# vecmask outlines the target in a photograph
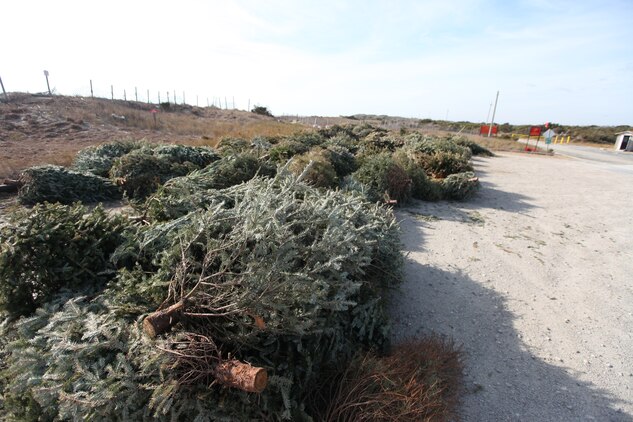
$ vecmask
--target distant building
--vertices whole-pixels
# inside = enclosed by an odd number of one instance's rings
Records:
[[[625,131],[615,134],[617,135],[615,145],[615,149],[621,151],[633,151],[633,131]]]

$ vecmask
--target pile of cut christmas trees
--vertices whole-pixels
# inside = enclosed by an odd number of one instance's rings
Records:
[[[459,376],[458,352],[442,342],[436,372],[430,371],[424,355],[403,353],[419,364],[410,369],[377,358],[389,350],[385,304],[388,290],[400,282],[402,266],[398,227],[385,201],[466,197],[478,185],[467,163],[475,147],[462,140],[427,138],[416,135],[400,137],[363,125],[281,138],[224,139],[217,151],[208,148],[138,143],[113,143],[80,151],[71,169],[49,166],[28,169],[23,176],[19,200],[34,207],[15,212],[0,230],[0,367],[0,412],[13,420],[103,419],[112,420],[419,420],[450,411],[455,389],[449,387]],[[135,213],[108,213],[102,208],[80,204],[123,197],[133,205]],[[358,379],[372,404],[362,408],[349,402],[356,385]],[[433,407],[410,397],[432,397]],[[452,177],[447,168],[463,171]],[[370,382],[378,374],[384,382]]]

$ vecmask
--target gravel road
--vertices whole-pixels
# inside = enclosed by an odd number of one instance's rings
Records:
[[[404,246],[407,253],[406,280],[393,304],[394,340],[434,331],[453,338],[465,351],[465,390],[461,413],[464,421],[633,421],[633,220],[630,216],[633,205],[633,173],[616,171],[581,160],[507,153],[493,158],[475,158],[475,168],[482,183],[482,190],[469,202],[416,203],[397,212],[402,225]]]

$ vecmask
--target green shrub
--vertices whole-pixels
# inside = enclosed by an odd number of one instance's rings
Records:
[[[0,308],[12,315],[28,315],[59,292],[63,288],[74,290],[84,287],[98,287],[113,276],[113,269],[109,262],[110,255],[122,241],[123,232],[129,225],[126,218],[119,216],[108,216],[100,206],[91,211],[80,205],[69,206],[56,204],[44,204],[27,211],[20,211],[12,217],[12,224],[0,228]]]
[[[253,113],[265,116],[274,117],[270,111],[264,106],[256,106],[250,111]]]
[[[22,185],[18,193],[18,199],[22,204],[29,205],[45,202],[58,202],[64,204],[68,204],[78,201],[89,203],[113,200],[121,198],[121,192],[112,182],[105,178],[88,173],[81,173],[58,166],[47,165],[45,166],[32,167],[23,171],[20,177]]]

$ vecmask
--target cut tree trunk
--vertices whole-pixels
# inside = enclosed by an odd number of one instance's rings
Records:
[[[266,369],[253,366],[247,363],[241,362],[237,360],[230,360],[222,362],[215,367],[213,371],[214,377],[220,384],[249,392],[261,393],[267,385],[268,377]]]
[[[180,321],[185,305],[184,299],[163,310],[157,311],[147,316],[143,322],[143,330],[149,337],[153,338],[167,331],[175,324]]]
[[[3,184],[0,184],[0,192],[7,193],[11,193],[19,191],[20,183],[18,180],[6,179],[5,179]]]

